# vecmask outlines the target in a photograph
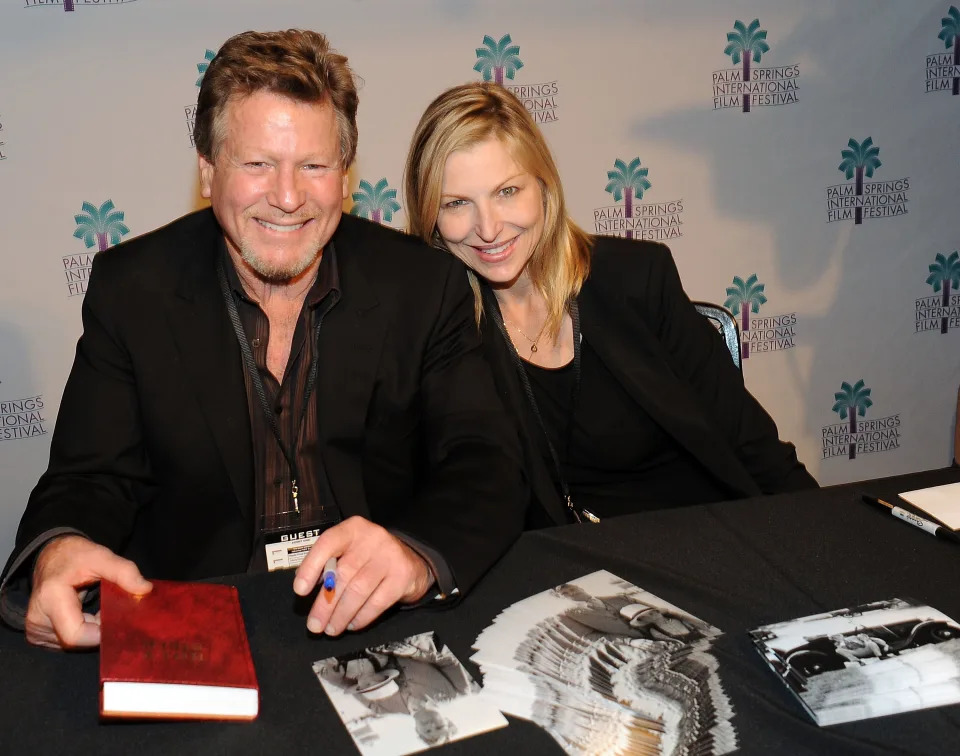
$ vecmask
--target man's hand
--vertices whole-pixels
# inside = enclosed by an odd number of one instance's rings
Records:
[[[25,620],[26,640],[31,644],[58,649],[96,647],[100,642],[99,616],[82,612],[82,598],[85,593],[84,588],[102,579],[114,582],[125,590],[138,595],[148,593],[153,585],[141,576],[136,564],[81,536],[69,535],[56,538],[42,548],[34,566],[31,595]]]
[[[338,557],[336,589],[331,595],[322,588],[309,613],[307,626],[310,632],[337,635],[346,629],[355,630],[365,627],[396,602],[412,603],[423,597],[435,580],[425,560],[404,543],[383,528],[363,518],[355,516],[325,531],[321,535],[297,570],[293,589],[300,596],[308,595],[320,580],[326,561],[331,557]]]

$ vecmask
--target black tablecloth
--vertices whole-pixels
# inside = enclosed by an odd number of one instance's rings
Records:
[[[960,481],[960,469],[952,468],[815,491],[655,512],[607,520],[597,525],[569,526],[526,533],[471,594],[455,609],[396,611],[368,630],[334,639],[310,636],[305,629],[306,605],[292,594],[290,572],[229,578],[239,589],[261,690],[261,713],[253,723],[98,723],[98,654],[58,653],[28,647],[20,634],[0,630],[0,753],[243,754],[356,753],[349,736],[310,668],[313,661],[432,629],[464,661],[476,636],[507,604],[597,569],[607,569],[721,628],[725,634],[713,644],[723,684],[731,700],[742,753],[831,754],[866,753],[953,754],[960,752],[960,705],[819,728],[753,649],[745,631],[763,624],[893,597],[916,598],[960,620],[960,547],[931,536],[859,501],[860,489],[891,500],[907,489]],[[550,737],[530,723],[512,719],[509,727],[442,747],[442,753],[561,753]]]

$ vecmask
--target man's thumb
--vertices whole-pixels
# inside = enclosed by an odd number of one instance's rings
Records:
[[[152,590],[152,584],[142,576],[135,563],[131,561],[115,555],[111,555],[110,564],[101,574],[101,578],[114,583],[127,592],[136,595],[144,595]]]

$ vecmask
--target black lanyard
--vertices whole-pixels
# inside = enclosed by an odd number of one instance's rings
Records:
[[[549,451],[565,505],[579,523],[584,519],[596,523],[600,518],[590,511],[584,508],[578,512],[573,502],[569,485],[564,475],[558,454],[548,434],[523,362],[506,329],[497,299],[489,287],[484,286],[483,291],[486,309],[490,314],[504,339],[517,371],[529,404],[535,415],[545,439]],[[566,452],[568,457],[572,437],[575,409],[580,389],[582,341],[578,306],[576,300],[571,299],[570,312],[573,328],[574,358],[574,384],[571,393],[564,436]]]
[[[301,514],[298,499],[298,482],[300,478],[296,459],[295,450],[287,448],[282,439],[276,415],[270,403],[267,399],[261,376],[241,321],[235,298],[228,281],[222,258],[218,265],[218,278],[228,313],[239,343],[245,367],[258,397],[263,413],[268,422],[280,449],[289,466],[291,477],[291,490],[295,515]],[[320,328],[324,316],[334,303],[332,296],[331,301],[319,314],[313,333],[314,347],[308,374],[302,407],[293,430],[293,443],[297,443],[303,419],[306,414],[311,396],[315,385],[319,362],[319,352],[318,343]]]

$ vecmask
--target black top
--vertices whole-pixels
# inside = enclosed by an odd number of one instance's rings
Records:
[[[581,385],[575,403],[572,429],[568,425],[575,378],[572,362],[555,370],[523,362],[550,440],[556,450],[575,505],[589,510],[601,518],[653,509],[718,501],[729,498],[729,492],[636,403],[602,362],[587,340],[583,340]]]

